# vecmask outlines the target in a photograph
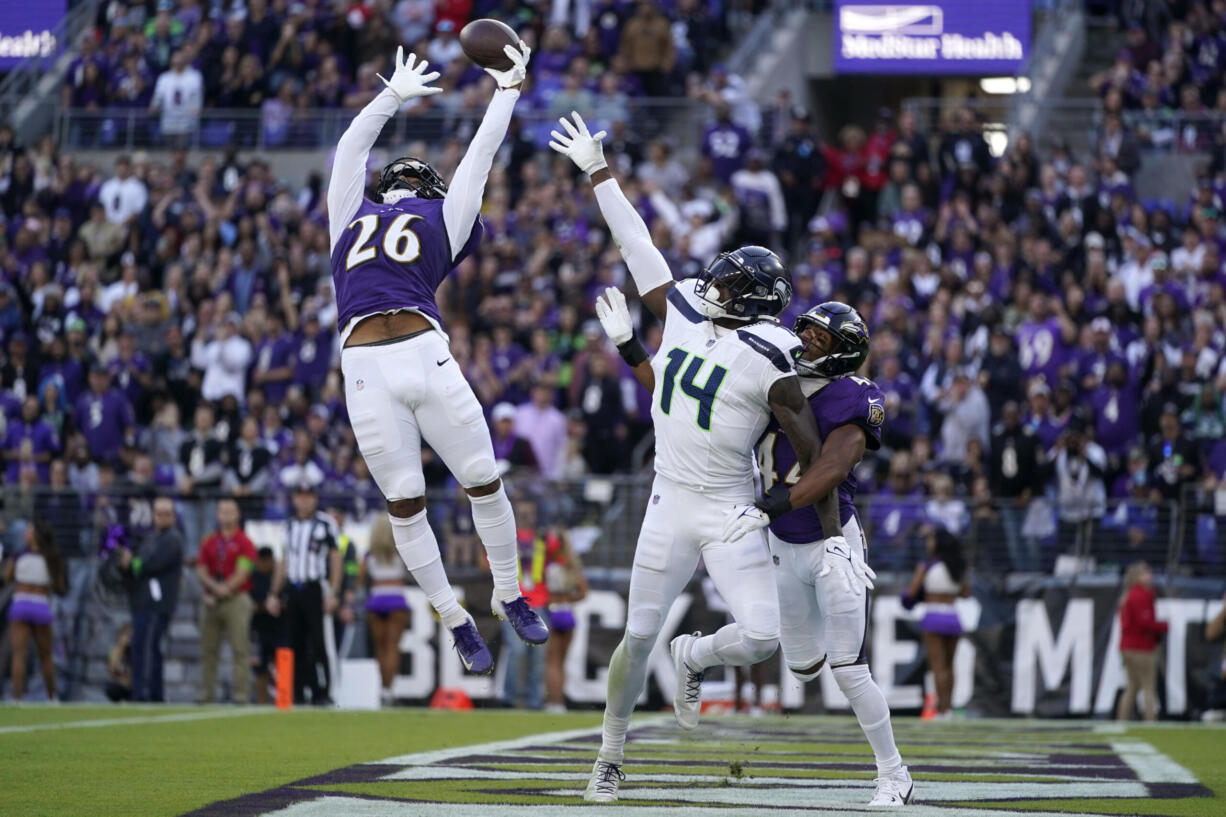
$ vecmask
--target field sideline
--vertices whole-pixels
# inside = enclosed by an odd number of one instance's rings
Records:
[[[301,710],[283,713],[258,707],[0,707],[0,813],[8,817],[158,817],[182,814],[305,817],[318,815],[445,816],[573,814],[598,743],[598,711],[558,715],[490,710],[457,713],[414,709],[368,712]],[[925,723],[902,717],[897,722],[900,747],[917,780],[917,815],[1136,814],[1164,817],[1219,817],[1226,814],[1226,729],[1179,724],[1119,727],[1109,722],[1001,720]],[[630,811],[639,816],[767,813],[860,814],[873,786],[871,758],[851,717],[706,718],[694,734],[681,733],[670,717],[642,714],[633,724],[621,804],[583,807],[592,816]]]

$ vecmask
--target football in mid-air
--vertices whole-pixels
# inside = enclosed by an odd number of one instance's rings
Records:
[[[484,68],[492,68],[496,70],[508,70],[514,65],[504,52],[504,47],[509,44],[518,47],[519,37],[511,27],[500,21],[488,18],[479,18],[465,25],[459,36],[461,46],[465,54],[475,63]]]

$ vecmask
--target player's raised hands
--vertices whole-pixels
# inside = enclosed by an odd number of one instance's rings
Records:
[[[576,112],[572,112],[573,122],[566,117],[560,117],[559,122],[565,134],[555,130],[551,132],[552,140],[548,143],[552,149],[568,157],[585,173],[591,174],[607,166],[603,153],[601,141],[608,133],[604,130],[592,135],[581,116]]]
[[[424,59],[418,61],[415,55],[410,52],[406,62],[403,45],[397,48],[393,74],[390,80],[381,75],[377,75],[389,89],[393,91],[402,103],[415,98],[441,93],[444,89],[428,85],[441,75],[436,71],[427,73],[430,64]]]
[[[876,574],[865,562],[860,549],[849,546],[844,536],[840,535],[827,538],[823,541],[824,551],[822,558],[822,566],[816,577],[825,578],[833,572],[837,574],[847,590],[856,595],[863,595],[866,589],[873,589]]]
[[[597,297],[595,307],[597,317],[606,334],[616,347],[633,338],[633,327],[624,295],[617,287],[611,286],[606,288],[604,294]]]
[[[495,81],[500,89],[516,88],[525,80],[527,73],[527,65],[532,51],[527,44],[520,39],[518,48],[509,44],[504,47],[503,52],[512,63],[511,69],[500,70],[490,67],[483,68]]]

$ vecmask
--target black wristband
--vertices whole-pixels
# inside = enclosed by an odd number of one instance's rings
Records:
[[[766,513],[772,522],[781,516],[793,510],[789,495],[790,489],[781,483],[772,488],[766,494],[755,503],[756,507]]]
[[[617,346],[617,349],[622,358],[633,368],[649,359],[647,352],[638,338],[632,335],[630,339]]]

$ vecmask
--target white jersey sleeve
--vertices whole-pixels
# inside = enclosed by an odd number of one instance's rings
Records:
[[[385,88],[355,117],[338,142],[327,192],[330,240],[330,249],[334,251],[339,239],[364,199],[367,176],[367,162],[371,149],[386,123],[396,112],[401,104],[399,98],[389,88]]]
[[[487,179],[494,157],[506,134],[519,93],[517,89],[502,89],[495,92],[481,123],[468,149],[455,170],[443,203],[443,218],[451,249],[451,261],[455,259],[468,242],[476,219],[480,211]]]
[[[656,437],[656,471],[670,479],[705,490],[740,496],[752,493],[754,461],[753,448],[766,426],[770,415],[768,396],[770,388],[778,379],[795,375],[794,356],[800,345],[796,336],[776,323],[761,322],[737,329],[718,328],[698,311],[693,280],[679,282],[668,294],[668,313],[661,348],[651,362],[655,375],[652,414]]]

